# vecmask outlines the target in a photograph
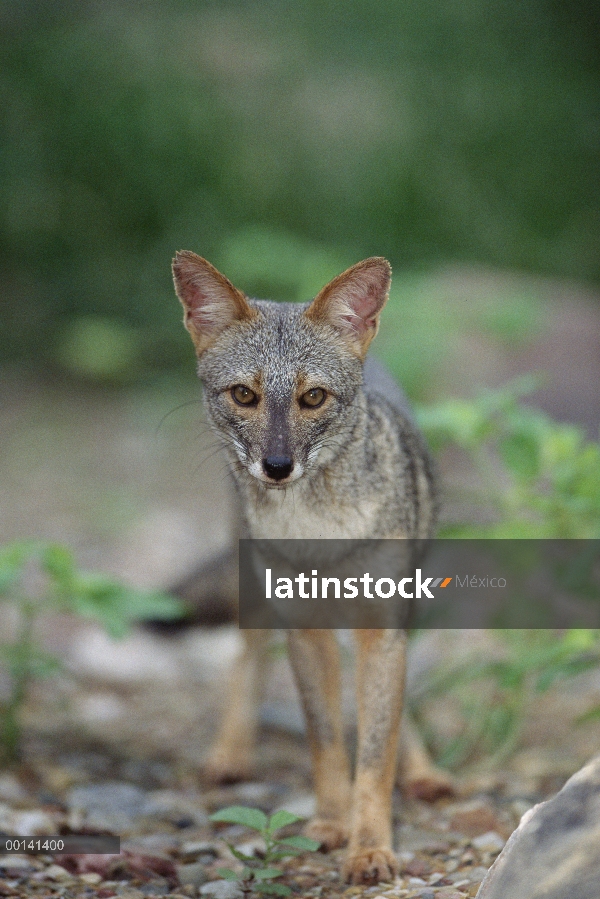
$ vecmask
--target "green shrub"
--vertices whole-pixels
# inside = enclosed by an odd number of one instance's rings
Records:
[[[48,612],[73,614],[100,622],[110,636],[116,638],[123,637],[134,622],[146,619],[173,619],[183,614],[182,604],[174,598],[160,592],[135,589],[101,573],[83,572],[77,569],[72,552],[63,545],[33,541],[18,541],[0,548],[0,600],[16,609],[17,627],[13,640],[0,645],[0,662],[8,671],[11,686],[9,698],[0,708],[0,755],[11,761],[18,756],[20,736],[19,715],[32,679],[48,676],[60,670],[60,659],[43,651],[35,642],[34,627],[37,617]],[[29,596],[25,586],[25,575],[33,564],[44,577],[45,590],[42,596]]]

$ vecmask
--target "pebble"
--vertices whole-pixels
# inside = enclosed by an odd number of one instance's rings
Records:
[[[170,891],[169,883],[163,878],[144,884],[144,894],[147,896],[166,896]]]
[[[79,879],[84,883],[92,886],[97,884],[101,882],[102,878],[100,874],[95,872],[90,872],[79,875]]]
[[[93,784],[73,787],[67,794],[67,803],[73,810],[85,812],[88,824],[99,829],[119,831],[130,828],[134,820],[142,814],[147,798],[146,792],[132,784],[124,782],[108,782],[100,784]]]
[[[238,884],[232,881],[218,880],[207,883],[200,888],[199,893],[202,896],[212,897],[210,899],[244,899],[243,893]]]
[[[488,869],[482,866],[477,866],[470,870],[468,874],[471,883],[478,883],[482,881],[486,875]]]
[[[51,835],[56,833],[57,827],[52,817],[41,810],[30,810],[26,811],[15,811],[12,816],[12,831],[20,836]]]
[[[267,783],[256,782],[250,781],[236,786],[237,801],[246,804],[259,804],[267,802],[271,796],[272,792],[271,786]]]
[[[30,858],[22,856],[9,854],[11,855],[0,855],[0,868],[4,869],[19,870],[17,869],[30,870],[33,868]]]
[[[200,827],[208,824],[208,814],[198,801],[191,800],[176,791],[168,790],[156,790],[148,794],[139,811],[140,815],[157,818],[177,824],[179,820],[189,819],[190,823]]]
[[[52,864],[45,870],[44,874],[45,878],[57,881],[73,879],[71,875],[66,869],[61,866],[56,864]]]
[[[414,858],[414,859],[403,865],[403,872],[413,877],[421,878],[430,874],[432,866],[430,862],[420,858]]]
[[[208,878],[206,874],[205,865],[197,862],[177,866],[177,873],[180,883],[184,885],[189,884],[195,886],[200,886],[207,883]]]
[[[450,825],[452,829],[471,837],[492,831],[497,831],[500,826],[497,816],[492,808],[486,803],[479,800],[469,802],[453,806],[451,810]]]
[[[21,802],[27,798],[27,794],[17,778],[12,773],[3,773],[0,777],[0,800],[8,802]]]
[[[504,847],[506,841],[495,831],[491,831],[474,838],[472,841],[473,846],[480,851],[484,852],[499,853]]]
[[[261,837],[257,837],[237,845],[235,848],[242,853],[248,856],[254,857],[266,851],[266,845],[264,839]]]
[[[187,841],[183,843],[180,849],[180,857],[183,859],[194,859],[200,855],[209,855],[215,858],[219,856],[219,851],[217,847],[214,843],[204,840],[197,840],[195,841]]]

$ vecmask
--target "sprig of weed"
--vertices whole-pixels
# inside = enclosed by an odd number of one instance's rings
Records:
[[[231,806],[214,813],[211,817],[212,822],[241,825],[256,832],[264,841],[265,847],[258,855],[247,855],[225,840],[232,854],[242,865],[240,871],[222,867],[218,872],[222,878],[238,882],[244,894],[287,896],[293,892],[287,885],[272,882],[284,873],[282,869],[272,866],[284,858],[296,856],[317,850],[321,844],[302,835],[283,837],[277,835],[280,830],[301,820],[298,816],[284,810],[277,811],[269,818],[265,813],[258,809],[242,806]]]
[[[453,447],[465,453],[473,469],[475,488],[469,495],[462,489],[457,499],[467,500],[469,508],[468,519],[443,528],[440,536],[476,538],[600,538],[600,443],[588,439],[583,429],[574,425],[557,422],[540,410],[524,404],[521,399],[539,386],[539,377],[526,375],[497,390],[486,390],[473,400],[452,399],[421,410],[417,418],[435,452]]]

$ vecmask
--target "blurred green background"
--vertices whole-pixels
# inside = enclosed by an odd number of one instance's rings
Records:
[[[206,256],[252,295],[306,299],[342,268],[371,253],[389,256],[396,273],[392,306],[402,304],[408,356],[401,368],[413,388],[418,387],[419,337],[434,343],[449,323],[438,315],[443,305],[423,303],[423,274],[445,263],[476,264],[597,283],[600,278],[599,152],[600,98],[596,52],[600,10],[592,1],[572,6],[553,0],[363,0],[356,2],[203,2],[188,0],[21,2],[0,4],[3,52],[0,62],[2,145],[0,158],[1,362],[23,360],[29,367],[108,381],[133,381],[190,363],[188,342],[174,304],[169,268],[174,249],[190,248]],[[511,341],[541,313],[534,297],[503,291],[483,322]]]

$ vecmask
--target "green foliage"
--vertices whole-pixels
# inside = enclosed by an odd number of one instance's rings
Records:
[[[600,444],[587,439],[584,430],[572,424],[558,423],[539,410],[522,404],[520,398],[535,387],[535,379],[524,378],[495,391],[486,391],[473,401],[453,399],[420,411],[418,417],[434,452],[453,447],[465,452],[473,468],[475,477],[473,489],[459,491],[456,498],[469,503],[468,519],[448,525],[441,536],[519,538],[600,538]]]
[[[13,607],[17,618],[16,632],[12,642],[0,644],[0,661],[5,666],[11,680],[11,693],[5,705],[0,708],[0,753],[11,761],[18,755],[20,735],[19,716],[31,680],[56,673],[61,667],[58,659],[42,651],[36,643],[34,633],[36,618],[45,613],[68,613],[94,619],[101,623],[112,638],[124,637],[132,623],[146,619],[173,619],[183,614],[182,604],[176,599],[158,591],[137,590],[103,574],[78,571],[71,551],[63,545],[30,540],[15,542],[0,548],[0,600]],[[44,578],[45,588],[43,596],[28,596],[25,583],[33,565]]]
[[[556,422],[539,410],[524,404],[522,397],[535,388],[536,378],[526,377],[495,391],[486,391],[473,400],[453,399],[421,410],[417,416],[435,452],[462,452],[469,464],[468,486],[455,487],[452,506],[463,510],[463,517],[442,527],[441,536],[475,538],[600,538],[600,444],[589,440],[580,427]],[[442,764],[455,767],[480,755],[491,765],[507,757],[517,744],[527,711],[535,697],[549,689],[557,680],[576,675],[600,664],[600,631],[572,629],[561,632],[553,630],[498,630],[498,657],[489,658],[489,648],[464,660],[451,659],[433,672],[423,689],[420,700],[445,695],[459,704],[465,724],[460,734],[445,742],[430,731],[417,703],[414,710]],[[562,586],[582,597],[589,594],[590,573],[598,554],[594,543],[588,552],[584,549],[566,569],[558,559],[553,561],[552,576]],[[513,549],[505,562],[518,574],[521,555]],[[582,723],[600,715],[595,707],[580,718]]]
[[[282,859],[316,851],[319,847],[319,843],[304,836],[278,837],[278,831],[302,819],[284,810],[277,811],[269,818],[261,810],[243,806],[232,806],[221,810],[211,815],[211,822],[241,825],[255,831],[264,841],[265,849],[258,855],[249,855],[240,851],[230,843],[227,844],[232,854],[243,866],[237,871],[227,868],[219,869],[218,873],[225,879],[238,881],[244,893],[249,894],[287,896],[293,891],[285,885],[271,882],[283,874],[282,869],[271,866]]]
[[[465,662],[455,657],[442,664],[429,678],[419,703],[414,703],[414,711],[441,764],[453,768],[480,756],[486,766],[492,767],[508,757],[517,745],[528,709],[537,696],[545,692],[559,680],[571,677],[600,665],[600,630],[571,629],[563,632],[552,630],[516,630],[494,631],[499,639],[496,653],[491,659],[489,646],[480,652],[471,653]],[[431,731],[422,713],[423,698],[452,697],[458,703],[465,725],[457,736],[445,741]],[[596,707],[580,718],[580,723],[592,720],[599,714]]]
[[[267,251],[281,261],[270,280],[249,278],[262,294],[289,299],[280,270],[297,270],[296,243],[313,245],[326,262],[296,280],[308,289],[331,255],[352,261],[375,252],[387,255],[398,270],[450,259],[595,279],[599,276],[597,81],[593,36],[598,14],[592,3],[575,12],[566,4],[539,4],[535,0],[442,4],[427,0],[361,0],[340,10],[339,4],[239,3],[151,2],[138,6],[119,0],[93,5],[66,0],[31,13],[28,4],[2,4],[4,51],[1,58],[0,253],[5,284],[1,339],[4,354],[62,365],[77,373],[87,366],[104,379],[111,358],[85,361],[90,315],[131,336],[127,363],[138,377],[186,357],[187,343],[174,309],[168,267],[175,248],[193,248],[223,267],[260,243],[247,234],[271,233]],[[489,325],[506,334],[518,332],[518,319],[497,319]],[[144,358],[139,358],[135,333],[144,340]],[[125,355],[112,360],[121,377]]]

